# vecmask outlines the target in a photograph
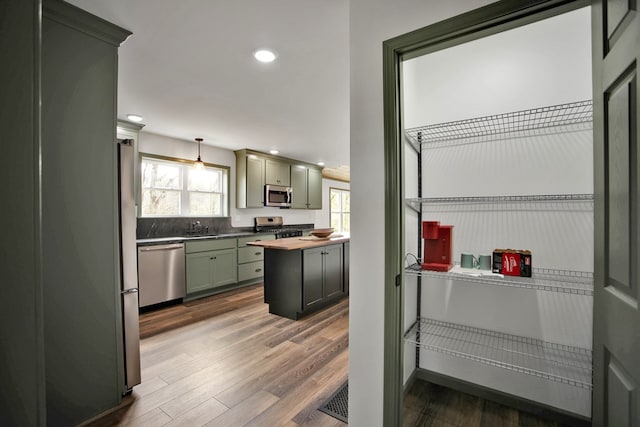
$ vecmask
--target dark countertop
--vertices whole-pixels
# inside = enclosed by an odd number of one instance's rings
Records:
[[[170,243],[177,243],[197,240],[210,239],[224,239],[242,237],[264,235],[274,233],[260,232],[232,232],[230,233],[224,233],[213,235],[202,235],[186,236],[164,237],[153,238],[137,239],[137,245],[141,246],[148,245],[152,245]]]

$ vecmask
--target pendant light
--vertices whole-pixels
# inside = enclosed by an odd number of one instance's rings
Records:
[[[197,159],[194,164],[195,167],[199,169],[203,169],[204,167],[204,163],[201,159],[200,151],[200,147],[203,140],[202,138],[195,138],[196,143],[197,141],[198,147],[198,155]]]

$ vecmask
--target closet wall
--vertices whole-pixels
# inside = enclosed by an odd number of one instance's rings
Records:
[[[567,274],[567,283],[550,282],[560,289],[544,290],[537,281],[535,287],[504,286],[447,276],[406,274],[405,327],[408,331],[418,317],[561,345],[561,351],[578,349],[578,365],[586,363],[581,349],[591,350],[592,306],[588,276],[593,270],[592,136],[590,124],[583,121],[576,125],[515,132],[498,132],[480,137],[458,138],[420,145],[415,152],[416,132],[409,132],[405,146],[405,195],[408,200],[418,196],[418,182],[422,182],[422,198],[447,198],[439,203],[408,203],[406,210],[406,254],[419,254],[422,243],[419,218],[454,225],[453,260],[459,264],[461,253],[490,254],[494,248],[531,249],[535,276]],[[509,114],[519,111],[591,99],[590,48],[590,12],[587,8],[404,62],[403,69],[403,116],[405,129],[487,116],[508,114],[507,122],[537,120],[541,116]],[[508,363],[483,363],[445,351],[433,351],[407,343],[405,349],[405,380],[418,368],[444,374],[585,417],[590,417],[590,383],[582,380],[584,372],[575,372],[573,362],[548,378],[546,365],[538,372],[520,372]],[[481,355],[474,344],[466,344],[461,354]],[[461,202],[461,197],[483,197],[481,201]],[[557,350],[545,347],[542,359]],[[575,106],[583,112],[590,109],[588,103]],[[561,195],[562,201],[549,200],[548,195]],[[556,109],[541,115],[556,114]],[[504,201],[502,196],[517,196]],[[414,260],[408,255],[407,264]]]

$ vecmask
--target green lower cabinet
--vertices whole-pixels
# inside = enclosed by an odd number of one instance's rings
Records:
[[[264,275],[264,261],[256,261],[238,265],[238,281],[243,282],[249,280],[254,280],[261,279]]]
[[[344,293],[343,270],[344,266],[343,261],[343,245],[340,244],[321,247],[302,251],[303,270],[302,293],[303,311],[318,303],[326,301],[326,300]]]
[[[324,278],[323,269],[324,247],[321,248],[304,250],[302,254],[303,260],[303,278],[302,282],[303,310],[310,308],[314,304],[322,301],[324,297],[323,286]]]
[[[344,268],[343,259],[343,245],[325,246],[325,263],[324,286],[325,298],[330,298],[344,293],[343,268]]]
[[[237,283],[237,250],[234,248],[203,252],[190,253],[186,255],[186,264],[187,294],[198,292],[226,285]]]
[[[275,234],[262,234],[238,238],[238,283],[245,284],[258,283],[263,279],[264,273],[264,248],[256,246],[247,245],[247,243],[266,240],[275,240]]]

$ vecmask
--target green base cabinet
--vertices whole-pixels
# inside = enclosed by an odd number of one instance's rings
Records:
[[[265,302],[269,304],[270,313],[296,320],[301,317],[335,302],[346,295],[344,276],[344,244],[332,244],[304,250],[293,250],[265,249],[265,265],[267,266],[264,279],[265,291]]]
[[[186,258],[186,279],[187,295],[237,283],[237,258],[236,239],[227,239],[225,240],[207,240],[195,242],[187,242],[185,246]]]
[[[343,244],[304,250],[302,251],[303,267],[302,295],[303,301],[303,310],[307,310],[315,304],[320,303],[336,296],[344,294],[343,265]]]
[[[275,240],[275,234],[260,235],[238,238],[238,282],[243,284],[258,283],[263,280],[264,272],[264,248],[255,246],[247,246],[248,242],[267,240]]]

